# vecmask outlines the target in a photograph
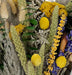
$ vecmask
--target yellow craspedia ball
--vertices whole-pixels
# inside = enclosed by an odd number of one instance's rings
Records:
[[[64,9],[60,9],[59,11],[59,15],[65,14],[66,17],[68,15],[66,10]]]
[[[63,56],[61,56],[56,59],[56,63],[59,68],[62,68],[66,66],[66,58]]]
[[[40,28],[44,30],[48,28],[49,28],[49,22],[48,18],[44,17],[42,17],[39,22],[40,26]]]
[[[41,56],[40,58],[39,54],[33,54],[31,58],[31,61],[34,66],[39,66],[41,63]]]

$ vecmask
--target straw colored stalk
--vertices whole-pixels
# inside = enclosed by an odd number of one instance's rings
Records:
[[[12,10],[12,13],[15,14],[17,13],[17,9],[13,0],[7,0],[7,1],[9,4]]]
[[[5,19],[8,19],[9,15],[8,14],[7,5],[6,7],[6,2],[2,2],[1,7],[1,17]]]

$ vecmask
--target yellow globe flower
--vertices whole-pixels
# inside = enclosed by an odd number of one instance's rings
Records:
[[[59,11],[59,15],[65,14],[66,17],[68,15],[66,10],[64,9],[60,9]]]
[[[44,30],[49,28],[49,21],[46,17],[42,17],[39,22],[40,26],[40,28]]]
[[[39,54],[33,54],[31,58],[31,61],[34,66],[39,66],[41,63],[41,56],[40,58]]]
[[[56,59],[56,63],[59,68],[62,68],[66,66],[66,58],[63,56],[61,56]]]

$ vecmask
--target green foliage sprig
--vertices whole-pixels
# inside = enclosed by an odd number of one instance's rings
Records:
[[[25,49],[21,41],[19,36],[18,36],[17,32],[16,32],[15,27],[12,24],[10,30],[12,35],[13,43],[14,43],[16,50],[17,51],[19,58],[21,62],[21,64],[23,66],[24,71],[25,71],[26,75],[42,75],[42,70],[43,70],[43,62],[44,62],[44,51],[45,51],[45,44],[42,45],[40,49],[39,54],[41,57],[42,62],[41,65],[38,67],[37,72],[38,74],[36,74],[34,67],[31,62],[29,61],[28,64],[27,64],[27,58],[26,57]],[[27,65],[26,65],[27,64]]]

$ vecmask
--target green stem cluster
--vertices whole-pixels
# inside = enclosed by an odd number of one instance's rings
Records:
[[[36,74],[35,69],[31,62],[29,61],[27,64],[26,51],[25,53],[25,48],[21,41],[19,36],[16,31],[15,27],[13,25],[12,24],[10,30],[11,31],[12,39],[15,46],[16,51],[18,54],[19,58],[21,62],[21,66],[22,65],[26,75],[42,75],[43,66],[44,58],[45,44],[42,45],[40,49],[39,54],[41,56],[42,62],[40,66],[38,67],[37,72],[39,74]]]

